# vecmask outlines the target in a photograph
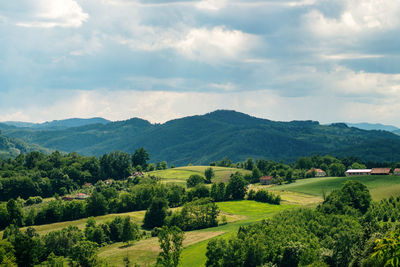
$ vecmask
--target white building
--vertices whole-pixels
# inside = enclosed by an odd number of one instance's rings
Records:
[[[355,176],[366,175],[370,175],[371,173],[371,169],[350,169],[345,172],[346,176]]]

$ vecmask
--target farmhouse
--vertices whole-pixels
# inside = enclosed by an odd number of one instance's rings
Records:
[[[271,176],[264,176],[260,178],[260,184],[263,185],[268,185],[272,183],[273,177]]]
[[[318,177],[325,177],[326,176],[326,172],[320,169],[315,169],[315,176]]]
[[[400,168],[395,168],[393,172],[393,175],[400,176]]]
[[[346,176],[355,176],[366,175],[370,175],[371,173],[371,169],[350,169],[345,172]]]
[[[90,196],[84,193],[78,193],[75,195],[75,199],[76,199],[80,200],[85,199],[89,197]]]
[[[371,173],[371,175],[389,175],[391,170],[391,168],[372,168]]]
[[[321,169],[315,169],[313,168],[309,170],[308,169],[307,173],[313,173],[311,172],[315,171],[315,177],[324,177],[326,176],[326,172]]]

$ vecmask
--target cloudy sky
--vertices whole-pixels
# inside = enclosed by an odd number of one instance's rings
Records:
[[[56,119],[99,116],[112,120],[121,120],[139,116],[156,123],[188,115],[201,114],[218,109],[232,109],[272,120],[288,120],[313,119],[324,123],[337,121],[360,122],[378,122],[400,126],[400,1],[394,0],[175,0],[19,0],[0,2],[0,121],[13,120],[40,122]]]

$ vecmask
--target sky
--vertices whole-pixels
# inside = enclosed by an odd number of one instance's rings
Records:
[[[393,0],[116,0],[20,0],[0,2],[0,121],[20,121],[39,122],[76,117],[84,118],[101,117],[114,121],[137,117],[161,123],[171,119],[210,112],[217,109],[229,109],[272,120],[317,120],[323,123],[336,122],[376,122],[400,126],[400,8],[400,1]]]

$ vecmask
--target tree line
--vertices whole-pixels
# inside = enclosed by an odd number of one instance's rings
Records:
[[[369,192],[366,186],[357,181],[348,181],[338,190],[333,191],[316,209],[308,209],[304,208],[286,211],[278,214],[272,218],[253,225],[240,227],[236,235],[228,239],[221,238],[212,240],[208,243],[206,255],[207,259],[206,266],[397,266],[400,259],[400,232],[397,224],[398,220],[398,205],[400,198],[392,198],[373,203]]]

